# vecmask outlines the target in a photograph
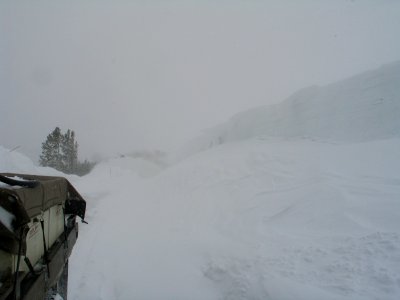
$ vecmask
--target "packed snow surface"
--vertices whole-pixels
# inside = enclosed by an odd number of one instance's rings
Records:
[[[88,201],[88,225],[81,226],[80,237],[71,259],[69,292],[72,299],[400,299],[400,181],[399,168],[400,139],[354,144],[332,144],[313,141],[257,138],[236,143],[226,144],[196,155],[149,178],[140,178],[134,169],[112,174],[107,172],[88,175],[75,184]]]
[[[399,172],[400,139],[394,139],[352,144],[336,144],[300,139],[259,138],[226,144],[198,154],[164,170],[152,177],[143,177],[138,167],[148,168],[143,162],[137,163],[114,159],[101,164],[90,174],[82,178],[68,177],[88,201],[87,218],[89,225],[81,224],[79,238],[70,260],[69,298],[75,299],[398,299],[400,295],[400,178]],[[19,154],[8,161],[9,172],[15,171],[11,164],[21,165]],[[24,160],[25,167],[37,173],[45,171]]]

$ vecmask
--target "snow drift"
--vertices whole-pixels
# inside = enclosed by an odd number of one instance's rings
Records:
[[[99,175],[94,174],[83,177],[79,187],[88,201],[88,224],[80,233],[80,241],[71,259],[70,277],[70,294],[73,299],[290,299],[398,299],[400,292],[400,184],[399,167],[400,139],[353,144],[331,144],[319,142],[256,138],[236,143],[230,143],[198,154],[150,178],[139,178],[134,170],[99,179]],[[109,161],[111,167],[120,163]]]
[[[188,143],[183,150],[184,156],[226,142],[240,140],[263,135],[267,136],[313,138],[329,141],[354,142],[368,141],[396,137],[400,137],[400,62],[396,62],[333,84],[322,87],[315,86],[306,88],[297,92],[283,102],[275,105],[259,107],[237,114],[227,122],[205,131],[203,135]]]
[[[39,175],[60,176],[66,176],[62,173],[52,168],[46,167],[39,167],[34,164],[31,159],[24,155],[18,152],[10,150],[0,145],[0,172],[7,173],[16,173],[35,174]]]

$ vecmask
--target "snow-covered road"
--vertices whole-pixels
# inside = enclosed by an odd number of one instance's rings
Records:
[[[356,144],[332,144],[303,140],[258,139],[228,144],[197,154],[150,177],[137,176],[147,168],[145,163],[129,163],[125,157],[122,164],[118,159],[100,165],[88,176],[74,180],[75,186],[88,200],[87,225],[81,224],[79,240],[71,258],[69,294],[71,299],[306,299],[400,299],[400,174],[400,143],[399,139]]]

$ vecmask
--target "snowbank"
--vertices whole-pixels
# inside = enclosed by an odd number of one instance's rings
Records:
[[[400,136],[400,61],[382,67],[324,87],[309,87],[297,92],[286,100],[276,105],[255,108],[238,114],[225,123],[208,130],[201,136],[188,143],[182,151],[182,156],[187,156],[193,153],[230,141],[242,140],[256,136],[271,136],[293,138],[310,138],[328,141],[357,142],[391,138]]]
[[[0,147],[0,172],[21,173],[36,173],[38,169],[29,158],[15,151],[11,151],[1,146]]]
[[[90,209],[89,226],[81,227],[80,239],[71,258],[69,295],[74,299],[397,299],[400,293],[400,212],[399,139],[353,144],[334,144],[276,139],[251,139],[246,141],[227,144],[193,156],[153,177],[141,178],[134,174],[122,173],[108,179],[107,192],[94,195],[105,186],[103,181],[95,182],[100,175],[92,174],[83,179],[82,192],[89,197]],[[109,162],[111,169],[121,164],[116,160]]]
[[[68,177],[68,181],[69,180],[73,182],[77,181],[79,177],[75,175],[67,175],[52,168],[48,167],[40,167],[34,164],[32,160],[26,156],[16,151],[12,151],[7,149],[0,145],[0,173],[13,173],[30,174],[50,176],[59,176]]]

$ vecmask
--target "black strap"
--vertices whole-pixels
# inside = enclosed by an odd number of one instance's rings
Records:
[[[24,233],[23,228],[20,228],[20,235],[18,251],[18,255],[16,268],[14,277],[13,294],[13,298],[15,299],[19,299],[20,295],[20,290],[18,285],[19,269],[21,257],[22,249],[22,245],[23,235]]]
[[[49,277],[50,277],[49,260],[48,251],[46,245],[45,235],[44,226],[44,220],[42,219],[40,220],[42,231],[43,240],[44,254],[44,260],[47,266],[47,272]]]
[[[63,209],[64,227],[64,248],[67,249],[69,248],[68,241],[68,230],[66,220],[65,209],[63,206],[62,210]]]
[[[36,272],[33,267],[28,257],[26,256],[24,259],[25,262],[28,268],[32,275],[36,276],[37,275],[41,273]]]

